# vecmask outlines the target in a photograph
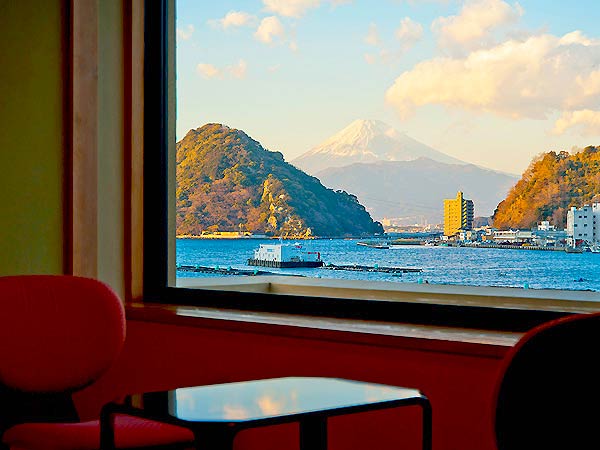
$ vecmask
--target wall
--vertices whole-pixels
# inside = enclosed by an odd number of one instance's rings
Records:
[[[65,85],[63,77],[65,60],[63,33],[64,28],[62,0],[48,0],[43,2],[32,0],[0,1],[0,28],[2,35],[0,42],[0,169],[0,275],[31,273],[62,273],[64,269],[63,252],[63,216],[64,126],[65,116],[63,98]]]
[[[434,450],[494,450],[491,429],[490,402],[501,359],[498,355],[454,354],[447,351],[433,351],[411,345],[380,345],[336,341],[329,338],[289,336],[253,332],[129,321],[126,347],[118,364],[97,384],[78,395],[77,404],[84,417],[95,417],[101,404],[117,395],[186,386],[290,375],[302,376],[330,376],[419,388],[430,398],[433,408]],[[406,450],[419,449],[420,417],[417,407],[403,410],[388,411],[335,419],[331,424],[330,442],[332,450],[357,450],[402,448]],[[272,430],[250,431],[241,434],[235,449],[277,450],[298,448],[295,426],[282,426]]]
[[[98,3],[98,156],[97,169],[98,173],[97,256],[97,278],[109,284],[122,298],[125,294],[124,277],[124,144],[124,112],[123,13],[123,0],[103,0]]]

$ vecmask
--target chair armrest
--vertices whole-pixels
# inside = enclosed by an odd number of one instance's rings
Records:
[[[166,421],[149,414],[142,409],[131,406],[130,401],[125,404],[113,402],[111,402],[104,405],[100,414],[100,450],[116,450],[114,420],[115,414],[122,414],[157,421],[164,422]]]

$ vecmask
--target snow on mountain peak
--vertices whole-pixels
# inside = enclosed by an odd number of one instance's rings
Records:
[[[354,121],[319,145],[292,161],[293,164],[309,173],[313,174],[329,167],[340,167],[359,162],[366,163],[380,161],[406,161],[424,157],[442,162],[464,164],[463,162],[444,154],[401,133],[382,121],[360,119]]]

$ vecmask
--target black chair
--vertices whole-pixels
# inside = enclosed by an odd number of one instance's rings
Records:
[[[600,313],[571,316],[550,322],[533,329],[524,336],[506,357],[495,397],[495,416],[494,421],[497,450],[542,450],[555,449],[572,450],[600,448]]]

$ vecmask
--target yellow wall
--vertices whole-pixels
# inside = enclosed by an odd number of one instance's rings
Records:
[[[124,175],[123,158],[124,149],[123,78],[123,2],[119,0],[103,0],[98,3],[98,192],[98,213],[97,217],[98,233],[97,278],[111,285],[120,296],[124,295],[123,263],[124,255],[124,200],[123,179]]]
[[[16,1],[0,1],[0,250],[0,275],[31,273],[63,273],[63,261],[63,103],[62,0],[20,0]]]

